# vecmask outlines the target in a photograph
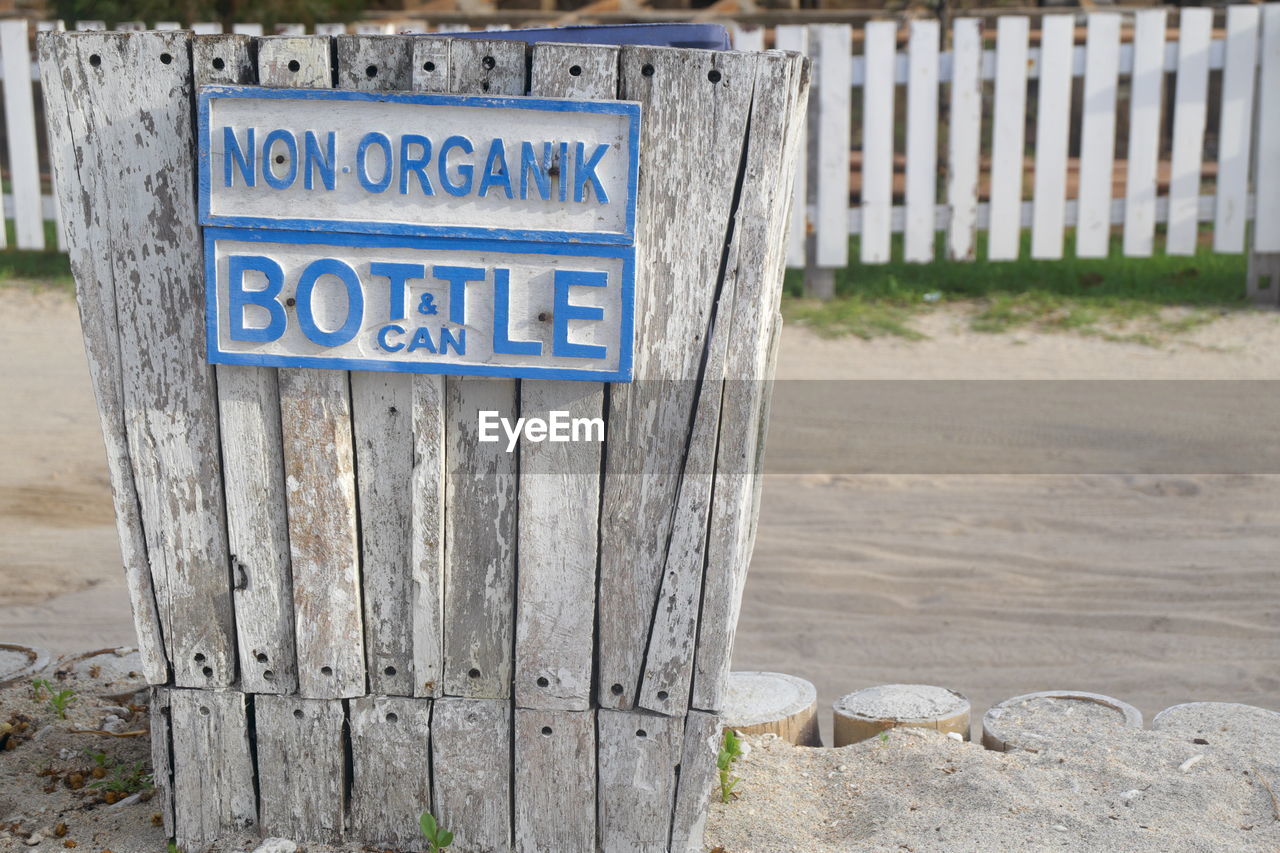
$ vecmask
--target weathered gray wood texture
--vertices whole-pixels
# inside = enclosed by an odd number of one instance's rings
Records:
[[[506,452],[505,442],[481,443],[478,439],[478,411],[491,410],[513,421],[519,412],[516,380],[450,377],[446,379],[446,458],[447,472],[444,634],[445,652],[444,692],[449,695],[483,698],[505,698],[511,695],[514,636],[514,608],[517,530],[517,454]],[[464,94],[517,95],[526,93],[525,45],[518,42],[461,39],[449,42],[449,92]]]
[[[434,700],[431,735],[434,814],[441,825],[455,834],[456,849],[484,853],[499,853],[512,850],[512,830],[511,823],[512,709],[509,701],[498,699],[470,699],[447,697]]]
[[[592,673],[597,579],[601,446],[598,442],[572,443],[533,442],[523,438],[520,445],[518,582],[516,620],[515,698],[519,707],[584,711],[591,707]],[[619,49],[615,47],[543,44],[533,48],[530,95],[592,99],[617,98]],[[551,411],[569,412],[571,417],[603,419],[604,384],[566,381],[524,380],[520,384],[522,416],[548,418]]]
[[[366,682],[355,465],[349,376],[346,372],[287,368],[278,372],[294,603],[299,693],[314,698],[354,697],[365,694]],[[331,88],[330,39],[324,36],[262,38],[257,41],[259,83],[278,87]]]
[[[666,853],[671,832],[678,766],[680,762],[684,720],[641,712],[603,710],[597,711],[598,761],[598,812],[600,849],[606,853]]]
[[[182,849],[197,849],[225,835],[257,830],[257,804],[254,788],[254,768],[250,750],[245,695],[234,690],[169,690],[172,787],[174,801],[184,806],[175,813],[174,837]]]
[[[52,166],[61,209],[66,212],[63,228],[76,289],[90,378],[100,414],[124,570],[142,660],[148,682],[155,684],[169,681],[169,665],[141,521],[138,488],[129,458],[114,278],[111,271],[108,236],[99,219],[97,203],[103,192],[100,185],[106,178],[92,149],[84,150],[89,116],[68,104],[67,91],[81,71],[75,67],[75,51],[49,33],[40,33],[37,41]]]
[[[555,711],[516,709],[515,715],[514,758],[514,782],[515,848],[518,853],[567,853],[594,849],[596,834],[596,721],[594,711]]]
[[[260,818],[262,834],[304,841],[335,842],[342,838],[345,825],[344,811],[347,774],[344,745],[344,711],[342,701],[263,695],[254,700]],[[178,809],[191,808],[193,804],[178,802]]]
[[[59,184],[68,197],[67,217],[82,218],[89,243],[76,249],[81,267],[94,266],[80,293],[100,303],[86,313],[95,319],[85,327],[91,362],[98,363],[100,400],[122,404],[121,414],[104,418],[118,502],[130,500],[119,442],[121,421],[165,648],[178,686],[225,687],[237,679],[214,374],[204,358],[203,274],[200,235],[194,219],[193,82],[187,33],[61,33],[55,38],[50,76],[60,76],[67,139],[54,145],[62,151],[70,144],[71,157],[55,156]],[[124,555],[132,567],[138,559],[131,507],[123,507]],[[151,632],[142,586],[134,579],[135,601],[143,634]],[[115,393],[112,353],[118,353],[121,392]],[[116,347],[91,340],[96,334],[116,337]]]
[[[273,368],[220,364],[216,370],[228,530],[242,690],[255,693],[294,693],[297,689],[292,587],[277,371]],[[192,64],[196,85],[256,83],[252,37],[240,35],[195,36],[192,41]]]
[[[430,756],[431,700],[402,697],[367,696],[349,701],[348,718],[351,745],[352,777],[348,835],[361,841],[394,847],[399,850],[425,850],[425,842],[418,828],[419,815],[431,808]]]
[[[685,721],[679,777],[676,791],[670,847],[671,853],[701,853],[708,806],[717,774],[717,758],[721,742],[721,720],[713,713],[690,711]]]
[[[365,651],[370,690],[375,694],[413,695],[415,680],[413,650],[412,493],[404,487],[404,474],[412,469],[414,454],[413,419],[413,382],[410,374],[380,372],[352,372],[351,385],[356,455],[364,604]],[[342,88],[365,90],[406,90],[412,86],[412,41],[394,36],[353,36],[336,37],[338,86]]]

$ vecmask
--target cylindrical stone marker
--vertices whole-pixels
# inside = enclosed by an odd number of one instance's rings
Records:
[[[893,684],[867,688],[849,694],[834,702],[834,745],[838,747],[866,740],[894,727],[929,728],[945,733],[956,732],[968,741],[970,724],[970,704],[967,698],[956,691],[931,685]]]
[[[759,734],[772,733],[789,742],[801,746],[822,746],[816,713],[817,703],[815,686],[806,680],[782,673],[747,671],[731,673],[722,715],[724,725],[742,734]]]
[[[1045,691],[1013,697],[998,704],[987,711],[983,718],[982,743],[986,748],[997,751],[1024,750],[1037,753],[1057,740],[1092,736],[1111,727],[1125,727],[1142,728],[1143,720],[1141,713],[1131,705],[1105,695],[1076,691]]]

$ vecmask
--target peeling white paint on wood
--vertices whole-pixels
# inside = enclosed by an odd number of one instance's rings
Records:
[[[400,697],[365,696],[350,701],[348,715],[351,742],[352,778],[348,835],[368,843],[415,851],[427,849],[418,826],[420,814],[431,810],[430,749],[431,700]]]
[[[173,797],[177,805],[174,836],[182,849],[196,849],[223,836],[257,829],[257,804],[253,785],[254,769],[249,743],[245,693],[224,690],[176,690],[169,690],[170,723]]]
[[[519,853],[583,853],[595,849],[596,829],[596,719],[593,711],[553,711],[517,709],[515,713],[514,776],[515,850]]]
[[[299,692],[307,697],[332,698],[363,695],[366,683],[362,602],[360,580],[355,477],[349,381],[346,372],[289,368],[278,371],[293,580]],[[259,83],[272,87],[331,88],[329,37],[280,37],[258,39]]]
[[[431,737],[434,814],[440,825],[456,834],[454,843],[459,850],[503,853],[512,849],[511,820],[511,741],[512,711],[509,701],[498,699],[467,699],[447,697],[434,701]]]
[[[708,806],[717,770],[717,759],[721,743],[721,719],[713,713],[690,711],[685,721],[680,769],[676,795],[670,849],[671,853],[701,853]]]
[[[278,696],[258,696],[254,702],[261,831],[264,837],[284,837],[301,841],[338,842],[344,834],[344,802],[347,774],[343,740],[344,714],[342,701]]]

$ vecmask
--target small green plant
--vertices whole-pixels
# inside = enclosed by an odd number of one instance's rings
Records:
[[[733,791],[741,778],[731,775],[731,766],[743,755],[742,741],[736,732],[731,729],[725,729],[720,750],[717,757],[717,765],[719,777],[720,797],[722,803],[729,803],[733,796]]]
[[[150,789],[153,785],[152,776],[145,772],[144,762],[138,761],[129,765],[116,761],[107,759],[104,754],[103,761],[98,765],[112,775],[87,785],[102,792],[113,792],[123,795],[127,795]]]
[[[887,746],[889,742],[889,733],[886,731],[880,733],[878,737],[882,747]]]
[[[34,699],[38,700],[42,698],[42,693],[48,697],[48,704],[58,715],[62,719],[66,720],[66,711],[71,702],[77,699],[75,692],[69,689],[55,691],[53,686],[49,681],[42,679],[35,679],[32,683],[32,694]]]
[[[175,842],[170,841],[167,846],[167,853],[182,853],[181,849],[179,848]]]
[[[433,815],[429,812],[425,812],[421,815],[419,824],[421,832],[430,845],[428,853],[436,853],[450,846],[453,839],[453,834],[439,826]]]

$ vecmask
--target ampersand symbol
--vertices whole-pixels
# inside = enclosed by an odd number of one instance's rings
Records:
[[[423,293],[419,304],[417,310],[420,314],[427,315],[436,315],[438,309],[434,302],[434,296],[430,293]]]

